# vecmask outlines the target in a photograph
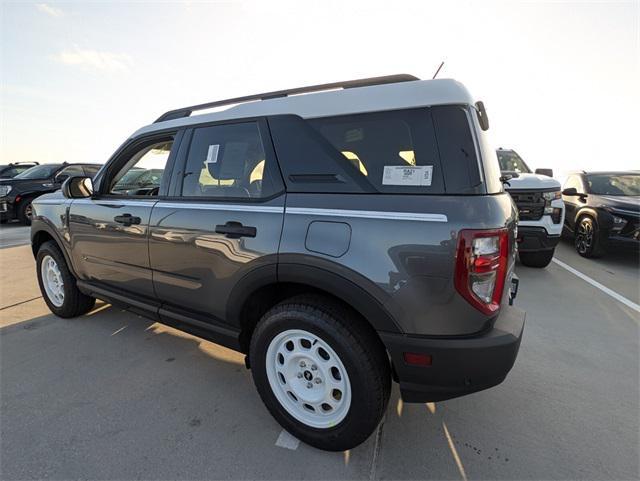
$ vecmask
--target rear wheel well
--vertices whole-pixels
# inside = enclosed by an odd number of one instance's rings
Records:
[[[241,331],[240,338],[240,345],[243,352],[248,353],[252,335],[256,326],[264,314],[273,307],[284,300],[303,294],[308,294],[320,296],[331,302],[338,304],[352,314],[354,318],[373,334],[381,349],[387,351],[378,334],[368,320],[358,311],[342,299],[328,292],[306,284],[294,283],[279,283],[263,286],[251,294],[240,312]]]

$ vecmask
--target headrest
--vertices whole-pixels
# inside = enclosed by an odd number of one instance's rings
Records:
[[[205,163],[210,174],[214,178],[219,180],[238,179],[243,177],[246,163],[249,146],[247,142],[234,142],[230,141],[221,146],[217,144],[209,147],[208,155]]]

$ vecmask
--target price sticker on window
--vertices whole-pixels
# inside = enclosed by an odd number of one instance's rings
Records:
[[[384,169],[382,183],[384,185],[409,186],[431,186],[432,182],[432,178],[433,166],[385,166]]]

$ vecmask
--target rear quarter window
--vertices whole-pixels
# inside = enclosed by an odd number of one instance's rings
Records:
[[[371,190],[383,193],[400,193],[423,194],[444,192],[444,188],[441,169],[431,117],[427,109],[396,111],[372,113],[316,119],[307,122],[329,142],[339,156],[351,164],[358,175],[371,186]]]
[[[294,115],[272,117],[268,121],[288,192],[345,193],[432,194],[457,193],[480,193],[481,179],[475,143],[464,107],[454,106],[439,107],[411,109],[308,119],[304,120]]]
[[[438,106],[431,109],[438,145],[441,160],[443,167],[445,185],[448,193],[477,193],[482,181],[479,165],[476,146],[471,129],[471,124],[465,106]]]

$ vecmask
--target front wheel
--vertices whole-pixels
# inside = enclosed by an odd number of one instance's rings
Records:
[[[282,302],[264,315],[252,337],[250,351],[252,373],[258,392],[269,411],[286,430],[307,444],[329,451],[341,451],[355,447],[367,439],[377,427],[387,407],[391,384],[390,368],[384,347],[371,329],[362,323],[356,314],[328,299],[315,296],[299,296]]]
[[[37,275],[40,289],[43,297],[51,312],[60,317],[67,318],[75,317],[84,314],[92,309],[95,303],[95,299],[82,293],[77,287],[75,278],[68,268],[64,257],[57,244],[51,240],[41,245],[36,258]]]
[[[577,252],[582,256],[588,258],[595,258],[603,256],[603,243],[600,237],[600,231],[595,221],[590,217],[582,217],[577,224],[574,243]]]
[[[553,257],[554,253],[554,249],[549,250],[529,252],[520,252],[519,254],[521,263],[528,267],[540,268],[544,268],[549,265]]]

